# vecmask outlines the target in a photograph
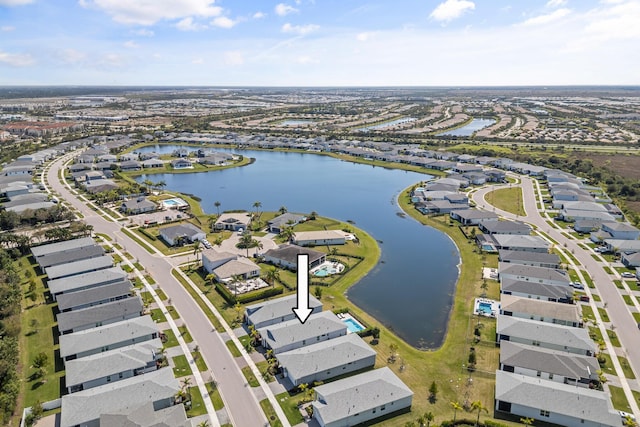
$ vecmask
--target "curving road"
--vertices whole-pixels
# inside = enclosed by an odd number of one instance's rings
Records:
[[[477,207],[487,210],[492,210],[506,218],[523,221],[535,226],[560,244],[561,248],[570,252],[590,275],[603,302],[607,302],[607,311],[611,324],[615,325],[615,330],[627,358],[637,378],[640,371],[640,348],[637,344],[640,340],[640,331],[635,320],[623,299],[611,277],[603,268],[603,264],[597,261],[591,256],[591,252],[579,246],[575,240],[567,237],[556,228],[547,223],[547,219],[540,215],[536,201],[536,190],[533,179],[527,176],[519,176],[523,193],[524,206],[527,216],[523,217],[492,207],[485,199],[485,194],[500,187],[483,187],[471,195]],[[640,411],[626,379],[621,377],[621,383],[636,419],[640,419]],[[617,365],[618,372],[622,373],[617,358],[612,357],[614,365]],[[609,346],[609,354],[616,354],[614,348]],[[598,311],[594,310],[596,316]]]
[[[267,420],[252,390],[248,385],[237,364],[228,351],[220,334],[213,329],[211,324],[196,302],[170,272],[174,267],[169,260],[161,256],[149,253],[120,231],[121,224],[108,221],[91,209],[59,181],[58,174],[69,157],[65,156],[54,161],[48,168],[46,174],[49,185],[53,191],[57,192],[66,202],[82,213],[84,222],[94,227],[94,232],[109,235],[146,268],[167,295],[189,329],[194,340],[199,345],[201,353],[216,380],[232,424],[236,427],[253,427],[265,425]]]

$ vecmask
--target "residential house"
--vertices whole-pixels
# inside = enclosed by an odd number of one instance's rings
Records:
[[[621,262],[628,268],[635,268],[640,267],[640,252],[636,252],[628,254],[624,253],[621,256]]]
[[[132,283],[128,280],[122,280],[122,281],[75,292],[59,294],[56,299],[60,312],[64,312],[74,310],[78,310],[97,305],[125,299],[131,296],[132,288]]]
[[[487,234],[518,235],[531,235],[532,228],[527,224],[520,221],[502,220],[497,221],[493,220],[488,221],[482,221],[478,224],[479,228],[483,233]]]
[[[559,212],[557,218],[569,222],[573,222],[582,220],[586,220],[606,222],[614,222],[615,218],[610,214],[606,212],[594,211],[582,210],[568,209],[564,209]]]
[[[119,159],[121,162],[126,161],[138,161],[140,157],[139,158],[139,154],[135,152],[130,152],[132,153],[128,153],[120,154],[120,158]]]
[[[548,253],[551,246],[549,242],[538,236],[527,235],[501,234],[491,234],[490,239],[494,241],[494,245],[498,250],[515,251],[521,251],[541,253]]]
[[[51,266],[64,264],[82,260],[95,258],[104,256],[104,249],[99,245],[94,244],[94,245],[82,248],[55,253],[42,257],[36,259],[41,268],[47,268]]]
[[[96,354],[79,359],[70,360],[65,363],[65,384],[69,393],[72,393],[96,387],[153,371],[157,369],[157,362],[161,355],[162,343],[158,338],[152,340]]]
[[[342,245],[346,243],[345,233],[339,230],[320,230],[316,231],[296,232],[295,233],[291,241],[300,246],[336,245]]]
[[[296,319],[297,318],[292,309],[297,306],[297,296],[295,294],[246,306],[244,316],[245,322],[249,325],[253,325],[256,329],[260,329],[272,325]],[[322,303],[312,295],[309,295],[309,306],[312,314],[322,312]]]
[[[616,222],[604,222],[601,227],[602,231],[608,233],[612,239],[627,240],[638,240],[640,237],[640,230],[634,226],[628,223]]]
[[[58,313],[57,317],[58,329],[61,334],[68,334],[118,322],[138,317],[142,315],[143,309],[142,299],[138,296],[136,296],[76,310]]]
[[[499,217],[498,215],[492,212],[486,211],[470,208],[471,209],[457,210],[450,212],[450,217],[455,220],[459,221],[463,225],[477,225],[481,222],[492,221],[498,221]]]
[[[144,374],[63,396],[61,402],[60,427],[97,427],[107,425],[99,421],[103,415],[110,414],[127,415],[137,410],[144,405],[151,404],[155,412],[172,406],[175,402],[175,395],[180,391],[180,386],[171,369],[165,368]],[[132,425],[130,424],[117,424],[121,425]]]
[[[607,249],[615,254],[629,254],[637,252],[640,252],[640,240],[630,240],[612,239],[608,239],[604,242]]]
[[[246,212],[241,212],[237,213],[222,213],[217,219],[214,226],[216,230],[227,230],[234,231],[247,230],[249,225],[251,222],[251,215]]]
[[[125,414],[121,413],[101,414],[99,419],[100,425],[105,427],[114,426],[149,427],[165,426],[180,427],[193,427],[192,419],[187,417],[184,404],[177,404],[162,409],[156,410],[153,402],[148,402],[137,408],[133,408]]]
[[[139,197],[137,198],[123,201],[119,210],[129,215],[134,215],[148,212],[152,212],[157,209],[157,205],[153,202],[145,197]]]
[[[266,262],[294,271],[297,271],[297,259],[299,254],[308,254],[309,269],[313,268],[325,262],[326,260],[326,254],[322,252],[307,248],[287,243],[285,243],[274,249],[267,250],[264,254],[264,258]]]
[[[313,412],[313,417],[321,427],[347,427],[362,424],[381,417],[388,417],[393,414],[409,411],[412,403],[413,393],[388,367],[384,367],[315,387],[316,399],[312,402]]]
[[[77,275],[71,280],[65,278],[50,280],[47,281],[47,286],[55,301],[60,295],[94,288],[123,281],[127,275],[121,268],[117,267],[90,272]]]
[[[573,228],[576,232],[581,233],[588,233],[596,231],[600,228],[602,224],[602,220],[578,220],[573,223]]]
[[[87,259],[51,266],[44,269],[49,279],[53,280],[95,271],[109,268],[113,266],[113,258],[108,255],[103,255],[98,257]]]
[[[115,349],[158,338],[158,331],[155,323],[150,316],[146,315],[103,326],[63,335],[59,336],[60,348],[60,357],[65,361],[72,360]]]
[[[109,179],[97,179],[93,180],[87,181],[84,185],[86,191],[92,194],[95,194],[112,190],[118,189],[120,187],[116,183]]]
[[[509,263],[526,265],[530,266],[557,269],[561,268],[561,262],[560,258],[557,254],[549,253],[505,250],[500,250],[498,258],[499,261],[505,264]]]
[[[609,394],[598,391],[566,384],[560,384],[554,381],[541,381],[540,379],[497,370],[496,374],[495,407],[496,411],[507,413],[517,417],[528,418],[567,427],[619,427],[622,422],[620,415],[613,409]]]
[[[312,315],[303,324],[297,318],[292,320],[273,325],[267,326],[258,330],[264,347],[273,350],[274,354],[278,354],[322,341],[333,339],[347,334],[347,329],[346,324],[339,319],[336,315],[329,311],[320,312]]]
[[[544,301],[559,302],[567,304],[573,304],[573,288],[569,286],[548,285],[543,283],[531,282],[526,282],[521,280],[505,279],[500,279],[500,292],[504,295],[513,295],[525,298],[530,298]]]
[[[198,240],[202,240],[206,238],[206,234],[203,230],[190,223],[186,222],[161,228],[160,227],[159,233],[160,237],[170,246],[178,246],[184,244],[185,242],[192,243]]]
[[[374,368],[376,352],[356,334],[347,334],[347,335],[314,344],[279,354],[277,358],[284,375],[295,388],[303,383],[310,384],[319,381],[325,381],[332,378],[368,368]]]
[[[227,252],[222,252],[212,248],[202,251],[201,256],[204,270],[210,274],[215,269],[230,261],[238,258],[238,255],[233,253]]]
[[[144,160],[140,162],[140,163],[143,168],[160,168],[164,167],[165,163],[161,160],[156,158],[152,158],[150,159]]]
[[[500,370],[530,377],[543,379],[576,386],[585,387],[599,383],[599,377],[598,372],[600,368],[596,358],[591,356],[584,356],[506,341],[502,341],[500,348]]]
[[[90,237],[79,238],[70,240],[31,247],[31,251],[37,263],[40,263],[45,256],[60,252],[64,252],[97,245],[94,239]]]
[[[306,221],[306,216],[287,212],[278,216],[267,222],[267,227],[269,232],[274,233],[280,233],[285,227],[289,226],[293,226],[302,222]]]
[[[577,305],[565,304],[554,302],[543,301],[510,295],[502,295],[501,302],[500,314],[510,316],[573,327],[582,327],[582,323],[579,311]]]
[[[129,160],[125,161],[121,161],[119,165],[120,169],[123,171],[134,171],[142,169],[142,166],[140,162],[136,160]]]
[[[502,315],[497,315],[496,341],[499,345],[501,341],[509,341],[529,345],[537,346],[549,349],[562,351],[589,356],[593,356],[597,348],[586,329],[557,325],[545,322]]]
[[[499,264],[499,276],[501,280],[506,279],[540,283],[559,286],[567,286],[570,282],[568,274],[564,270],[530,266],[519,264],[508,263],[506,264]]]
[[[212,274],[218,282],[227,282],[231,281],[236,277],[245,280],[251,278],[260,276],[260,267],[248,258],[242,257],[241,256],[231,260],[212,270]]]
[[[191,161],[185,158],[183,159],[178,159],[172,160],[170,164],[173,168],[174,169],[188,169],[193,168],[193,165]]]

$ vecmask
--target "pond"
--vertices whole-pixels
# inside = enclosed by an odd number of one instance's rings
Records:
[[[164,180],[169,190],[193,194],[201,198],[203,209],[209,213],[215,213],[214,201],[220,201],[220,210],[253,209],[253,203],[260,200],[263,211],[274,211],[285,205],[289,212],[309,213],[314,210],[320,215],[354,223],[378,240],[382,252],[379,264],[364,278],[347,291],[348,298],[412,345],[419,348],[435,348],[441,344],[444,337],[458,274],[459,253],[448,236],[432,228],[424,226],[403,214],[397,204],[396,199],[401,190],[431,176],[418,173],[342,161],[328,156],[301,153],[216,149],[256,158],[255,163],[247,166],[203,173],[169,174],[148,175],[152,181]],[[178,146],[158,145],[135,150],[172,153]],[[143,175],[136,179],[141,182],[148,177]],[[330,301],[325,300],[326,308],[331,308]]]
[[[470,123],[466,125],[456,129],[436,134],[436,135],[441,136],[471,136],[475,132],[479,130],[492,125],[497,122],[493,119],[474,118]]]

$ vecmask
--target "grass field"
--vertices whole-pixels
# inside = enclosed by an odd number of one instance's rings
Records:
[[[485,199],[487,202],[499,209],[521,216],[527,216],[523,206],[523,197],[521,187],[513,187],[509,188],[497,189],[486,194]]]
[[[179,355],[172,358],[174,366],[173,370],[175,378],[178,378],[193,374],[185,355]]]
[[[260,405],[268,420],[270,427],[282,427],[282,424],[268,399],[263,399],[265,400],[260,401]]]

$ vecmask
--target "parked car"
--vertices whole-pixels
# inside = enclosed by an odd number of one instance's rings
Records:
[[[622,272],[621,275],[622,277],[627,278],[634,278],[635,276],[635,274],[631,272]]]
[[[580,301],[585,302],[589,302],[590,300],[590,298],[586,295],[581,295],[580,297]]]
[[[584,289],[584,285],[582,283],[578,282],[572,282],[571,281],[570,286],[577,289]]]

